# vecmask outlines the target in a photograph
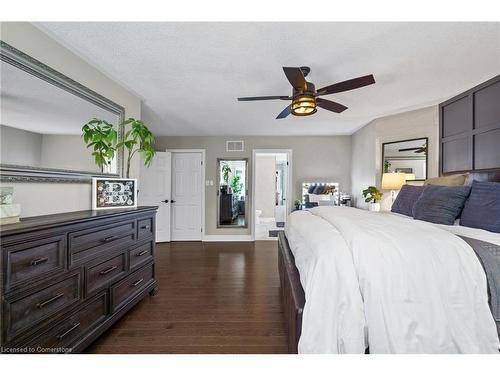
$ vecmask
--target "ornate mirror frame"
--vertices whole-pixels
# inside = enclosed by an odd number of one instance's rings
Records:
[[[118,142],[122,141],[124,134],[124,130],[121,124],[124,119],[125,109],[121,106],[106,98],[28,55],[20,51],[8,44],[0,40],[0,60],[12,65],[49,83],[115,114],[119,117],[118,132]],[[117,166],[119,173],[114,174],[61,169],[44,168],[4,164],[0,164],[0,181],[5,182],[25,182],[78,183],[92,183],[92,177],[120,177],[123,173],[123,166],[124,154],[122,149],[117,155]]]

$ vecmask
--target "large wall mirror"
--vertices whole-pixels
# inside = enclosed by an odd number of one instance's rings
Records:
[[[427,179],[428,157],[428,138],[418,138],[414,139],[383,143],[382,147],[382,173],[389,173],[393,172],[398,173],[406,173],[406,181],[421,181]]]
[[[91,148],[87,148],[81,136],[81,126],[93,118],[105,120],[117,126],[119,137],[123,137],[123,130],[120,125],[124,116],[124,109],[120,106],[94,92],[7,44],[0,41],[1,99],[1,109],[0,136],[1,141],[0,170],[2,181],[23,182],[47,181],[54,182],[90,182],[92,176],[121,176],[122,156],[119,152],[114,161],[102,171],[95,165]]]
[[[248,183],[247,179],[248,171],[248,159],[217,159],[217,227],[222,228],[236,228],[247,227],[248,203]]]

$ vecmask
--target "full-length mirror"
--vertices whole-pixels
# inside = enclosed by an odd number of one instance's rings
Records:
[[[414,181],[425,180],[427,177],[428,153],[428,138],[419,138],[414,139],[383,143],[382,148],[382,173],[389,173],[393,172],[398,173],[406,173],[406,181]]]
[[[1,73],[1,116],[0,128],[1,148],[0,159],[2,175],[26,175],[49,178],[54,176],[70,178],[104,174],[118,176],[120,172],[121,158],[118,154],[111,163],[102,170],[94,163],[93,150],[87,147],[82,138],[82,125],[94,118],[102,119],[116,126],[120,135],[119,125],[123,118],[123,110],[113,103],[42,64],[2,42],[0,67]]]
[[[247,159],[218,159],[217,166],[217,217],[218,227],[231,227],[235,228],[247,226],[247,193],[248,189],[247,184]]]

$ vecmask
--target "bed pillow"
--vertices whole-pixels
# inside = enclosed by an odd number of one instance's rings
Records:
[[[407,185],[403,185],[394,202],[392,205],[391,210],[393,212],[401,214],[408,216],[413,216],[413,208],[416,202],[422,193],[425,187],[423,186]]]
[[[460,214],[464,206],[465,201],[469,195],[471,188],[470,186],[453,186],[455,187],[427,185],[418,199],[413,208],[413,218],[439,224],[452,225]]]
[[[480,182],[474,181],[472,187],[470,195],[465,204],[460,221],[460,225],[475,228],[479,228],[493,232],[500,233],[500,183],[490,182]]]
[[[452,174],[454,175],[441,176],[439,177],[429,178],[424,181],[424,185],[428,185],[451,186],[463,186],[465,183],[467,178],[467,174]]]

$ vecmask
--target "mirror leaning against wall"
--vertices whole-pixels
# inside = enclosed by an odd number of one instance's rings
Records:
[[[247,179],[248,171],[248,158],[237,159],[219,158],[217,161],[217,228],[245,228],[248,224],[247,213],[248,209],[247,205],[248,197],[248,183]]]

